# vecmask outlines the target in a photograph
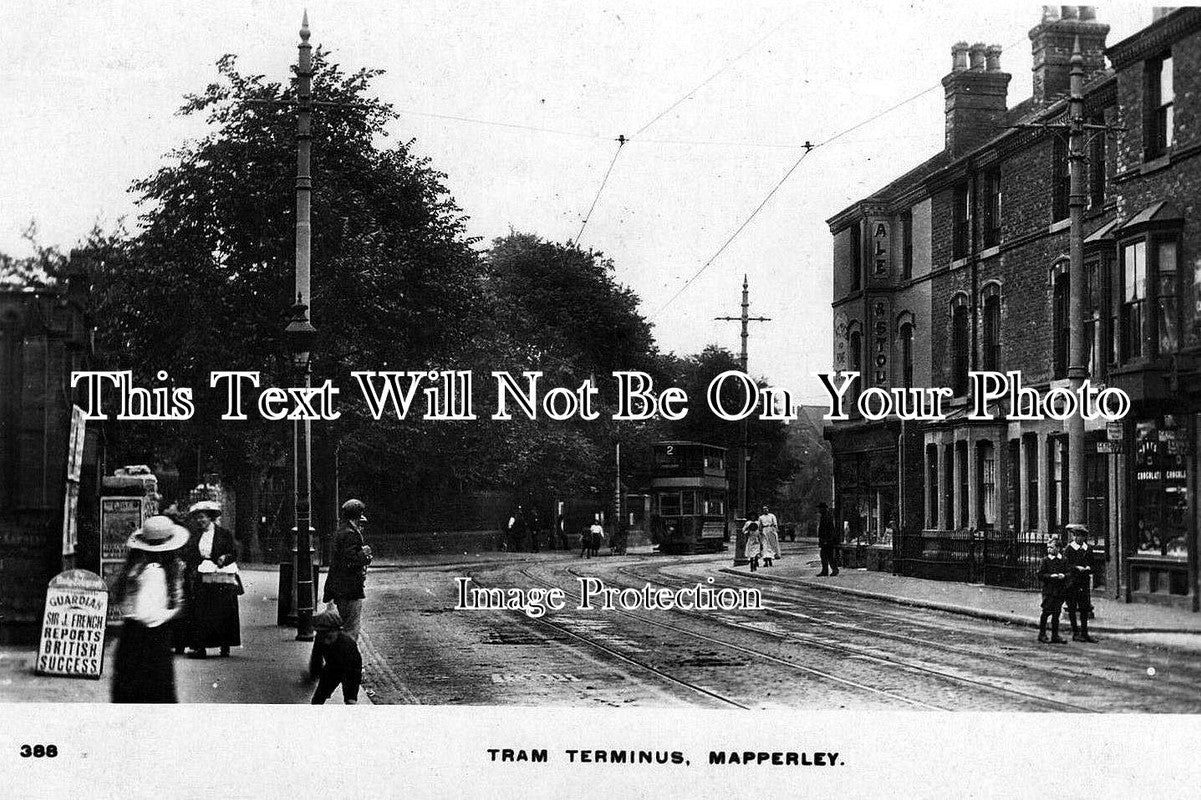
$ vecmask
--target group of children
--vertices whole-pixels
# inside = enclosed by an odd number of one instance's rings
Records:
[[[1045,643],[1066,643],[1059,635],[1060,614],[1066,600],[1073,641],[1094,642],[1088,631],[1088,622],[1091,611],[1092,566],[1092,551],[1086,541],[1087,531],[1084,525],[1070,524],[1066,526],[1074,539],[1061,551],[1057,541],[1048,541],[1047,556],[1042,560],[1038,573],[1042,586],[1041,612],[1038,641]],[[1047,636],[1047,622],[1051,622],[1051,637]]]

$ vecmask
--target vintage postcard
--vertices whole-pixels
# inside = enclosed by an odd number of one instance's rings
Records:
[[[5,720],[0,773],[26,796],[62,797],[124,763],[132,776],[122,796],[294,797],[299,792],[402,796],[992,796],[1032,790],[1095,797],[1192,790],[1201,698],[1201,69],[1201,8],[912,2],[615,2],[211,3],[182,7],[123,2],[10,3],[0,14],[8,58],[0,139],[0,695]]]

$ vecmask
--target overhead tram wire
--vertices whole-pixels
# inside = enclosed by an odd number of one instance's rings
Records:
[[[744,57],[792,19],[790,15],[723,65],[717,70],[651,119],[635,132],[633,139],[640,135],[710,82]],[[578,246],[583,233],[598,202],[624,144],[632,140],[620,134],[617,139],[618,148],[602,180],[601,184],[583,221],[579,232],[573,242]]]
[[[815,144],[805,143],[805,151],[788,170],[780,181],[772,188],[764,199],[750,215],[718,249],[666,302],[650,315],[652,319],[660,314],[674,301],[710,266],[766,205],[783,184],[813,150],[828,145],[854,131],[941,87],[941,81],[921,91]],[[1020,40],[1003,49],[1009,49],[1019,44]]]

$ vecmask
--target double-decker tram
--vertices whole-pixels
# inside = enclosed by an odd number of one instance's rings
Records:
[[[667,441],[654,444],[651,483],[652,503],[651,534],[661,553],[717,552],[723,549],[728,530],[726,503],[728,488],[725,448],[689,441]]]

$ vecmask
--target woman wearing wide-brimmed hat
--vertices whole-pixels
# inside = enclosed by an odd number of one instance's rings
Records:
[[[219,648],[221,656],[228,656],[231,647],[241,646],[238,596],[244,592],[237,569],[236,545],[231,531],[215,524],[221,513],[221,506],[213,500],[204,500],[191,505],[189,512],[194,521],[196,534],[183,552],[187,567],[188,605],[186,625],[186,638],[193,657],[204,658],[208,648]]]
[[[123,623],[114,659],[114,675],[112,698],[114,702],[162,703],[177,702],[171,646],[171,626],[166,624],[183,609],[183,564],[179,557],[179,550],[189,539],[188,531],[165,516],[151,516],[129,537],[127,560],[113,587],[113,601],[120,604]]]

